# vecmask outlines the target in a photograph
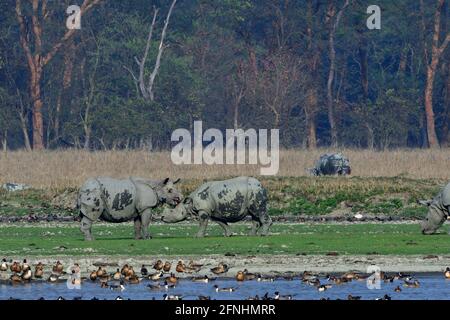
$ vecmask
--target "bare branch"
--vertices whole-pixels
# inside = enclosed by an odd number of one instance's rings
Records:
[[[154,68],[150,76],[148,87],[148,92],[150,95],[150,99],[153,100],[153,85],[160,66],[160,62],[161,58],[164,48],[164,41],[166,34],[166,32],[172,12],[177,0],[173,0],[168,12],[163,29],[161,34],[161,38],[157,56]]]

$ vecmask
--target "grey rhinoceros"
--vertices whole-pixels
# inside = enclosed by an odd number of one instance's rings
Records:
[[[231,236],[232,234],[228,226],[228,222],[235,222],[243,220],[249,214],[253,221],[252,234],[266,235],[272,223],[272,221],[267,212],[267,194],[266,190],[257,179],[250,177],[237,177],[237,178],[221,181],[214,181],[205,183],[193,192],[173,209],[166,208],[162,214],[162,220],[169,223],[183,221],[189,216],[199,217],[200,227],[196,237],[204,237],[207,225],[209,220],[215,221],[223,228],[225,236]]]
[[[93,240],[91,231],[92,223],[99,219],[105,221],[117,223],[127,221],[134,220],[135,239],[146,239],[151,238],[148,228],[151,217],[152,209],[164,203],[175,206],[181,201],[182,195],[174,186],[180,179],[173,182],[168,178],[158,181],[135,177],[121,180],[107,177],[89,178],[81,187],[78,194],[77,205],[80,211],[81,219],[81,230],[85,236],[85,240]]]
[[[321,155],[314,168],[310,169],[311,174],[316,176],[327,175],[347,175],[351,174],[351,169],[350,164],[348,159],[340,153],[335,153],[331,154],[325,154]]]
[[[429,209],[427,216],[421,223],[422,234],[431,234],[435,233],[438,228],[443,224],[449,215],[450,205],[450,183],[448,183],[439,193],[433,200],[420,201],[418,202],[424,205],[427,205]]]

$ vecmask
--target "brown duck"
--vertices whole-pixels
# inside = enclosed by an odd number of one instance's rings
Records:
[[[171,263],[167,261],[166,261],[163,267],[163,271],[166,272],[170,272],[171,268]]]
[[[238,271],[235,277],[237,281],[244,281],[245,279],[245,275],[243,271]]]
[[[219,274],[226,273],[228,270],[229,269],[227,265],[221,262],[218,266],[211,269],[211,273],[212,271],[213,273],[218,275]]]
[[[63,272],[64,268],[61,262],[58,260],[54,266],[53,265],[52,271],[57,274],[61,274]]]
[[[162,270],[164,264],[163,263],[161,260],[157,260],[157,261],[154,265],[153,267],[154,269],[159,271]]]
[[[186,271],[186,267],[183,263],[182,261],[179,261],[176,267],[176,272],[183,273]]]

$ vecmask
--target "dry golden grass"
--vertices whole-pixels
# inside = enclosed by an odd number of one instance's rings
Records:
[[[153,178],[160,178],[167,177],[197,180],[243,175],[260,176],[260,166],[240,165],[174,165],[170,158],[170,152],[115,151],[88,152],[76,150],[33,152],[19,151],[0,153],[0,183],[11,182],[26,183],[38,188],[59,189],[69,187],[78,187],[86,178],[94,176],[109,176],[116,177],[139,176]],[[389,177],[400,176],[412,178],[450,180],[450,148],[440,150],[403,150],[378,152],[362,150],[340,150],[350,159],[353,176],[370,177]],[[307,168],[311,168],[320,155],[331,150],[287,150],[281,151],[279,176],[295,177],[308,175]]]

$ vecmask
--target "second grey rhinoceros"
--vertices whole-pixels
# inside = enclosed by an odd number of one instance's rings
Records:
[[[162,220],[169,223],[183,221],[189,216],[197,217],[200,221],[200,228],[196,237],[204,237],[207,225],[209,220],[215,221],[223,228],[225,236],[231,236],[232,234],[228,226],[228,222],[235,222],[243,220],[249,214],[253,221],[252,234],[266,235],[272,223],[267,211],[267,191],[256,178],[248,177],[237,177],[237,178],[221,181],[214,181],[205,183],[189,195],[183,202],[179,204],[173,209],[166,208],[162,214]]]
[[[107,177],[89,178],[83,185],[78,192],[77,206],[80,210],[81,222],[81,230],[84,234],[86,240],[93,240],[91,229],[92,223],[99,219],[105,221],[117,223],[127,221],[134,220],[135,236],[136,239],[146,239],[151,238],[148,228],[151,219],[152,209],[164,203],[175,206],[181,201],[182,195],[174,186],[180,179],[173,182],[168,178],[158,181],[141,178],[133,177],[121,180]]]
[[[448,218],[450,209],[450,183],[448,183],[439,193],[433,200],[419,201],[419,203],[423,204],[428,206],[428,213],[424,221],[421,222],[421,228],[423,234],[433,234],[445,221]]]
[[[321,155],[318,161],[316,162],[315,167],[309,170],[311,174],[315,176],[332,175],[341,175],[343,176],[351,174],[351,169],[349,160],[345,156],[340,153],[333,153],[331,154],[325,154]]]

